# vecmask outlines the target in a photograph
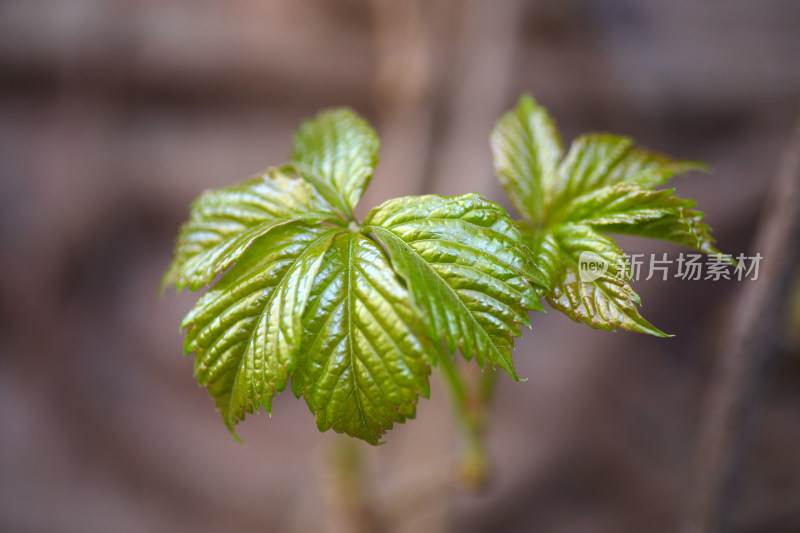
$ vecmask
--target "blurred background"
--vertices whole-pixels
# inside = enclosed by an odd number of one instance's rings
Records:
[[[206,188],[229,185],[286,158],[293,128],[323,107],[348,104],[369,118],[383,138],[381,162],[360,212],[392,196],[427,193],[481,193],[509,207],[492,174],[488,134],[495,120],[527,90],[554,114],[566,142],[585,130],[631,134],[645,147],[710,164],[714,171],[675,180],[679,194],[697,200],[724,251],[753,254],[758,217],[772,209],[766,195],[792,131],[800,93],[800,1],[789,0],[0,0],[0,531],[4,532],[295,532],[337,530],[336,502],[348,497],[330,490],[325,459],[339,436],[318,433],[306,405],[287,393],[276,399],[272,416],[251,417],[239,429],[245,445],[233,441],[207,395],[194,381],[177,326],[197,295],[155,292],[191,200]],[[643,315],[674,338],[594,331],[554,312],[532,316],[533,328],[518,341],[514,359],[523,384],[501,377],[488,435],[494,476],[485,494],[439,494],[409,507],[397,531],[502,531],[643,533],[672,531],[683,519],[706,395],[741,292],[749,282],[641,281],[634,285],[644,301]],[[762,393],[731,522],[736,532],[800,532],[800,357],[796,346],[778,359]],[[434,375],[432,397],[420,403],[417,420],[394,428],[383,447],[363,446],[368,466],[367,492],[378,504],[432,485],[458,445],[446,393]],[[675,246],[623,238],[628,252],[680,252]]]

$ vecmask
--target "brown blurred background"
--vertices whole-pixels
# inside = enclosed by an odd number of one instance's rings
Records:
[[[288,532],[333,529],[323,463],[337,435],[318,433],[305,405],[286,393],[276,400],[272,416],[251,417],[240,429],[245,445],[233,441],[203,390],[192,381],[192,359],[182,357],[179,322],[196,295],[156,297],[156,288],[190,201],[206,188],[228,185],[286,158],[291,132],[303,118],[326,106],[349,105],[369,117],[383,138],[382,161],[360,210],[399,194],[479,192],[508,206],[492,175],[488,134],[496,118],[526,89],[553,112],[566,141],[589,129],[630,134],[646,147],[711,164],[714,172],[676,179],[679,194],[698,200],[724,251],[752,253],[754,232],[767,190],[791,131],[800,93],[800,2],[794,0],[14,0],[0,2],[0,532]],[[514,361],[526,384],[502,378],[488,438],[496,475],[485,496],[454,494],[411,507],[400,531],[502,531],[644,533],[671,531],[682,519],[704,397],[742,282],[638,281],[645,316],[675,338],[657,339],[635,334],[595,332],[554,312],[532,316],[533,326],[518,343]],[[736,532],[800,532],[800,358],[792,351],[777,362],[754,427],[733,519]],[[435,376],[431,400],[420,402],[417,420],[395,427],[384,446],[368,450],[371,496],[383,502],[409,487],[424,486],[457,446],[447,398]],[[675,246],[624,239],[629,252],[680,252]]]

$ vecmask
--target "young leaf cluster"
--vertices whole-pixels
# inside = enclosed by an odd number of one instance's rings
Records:
[[[698,163],[677,161],[636,147],[630,138],[603,134],[581,135],[565,152],[552,118],[529,96],[522,96],[516,108],[501,118],[491,136],[496,176],[523,219],[515,223],[500,206],[472,193],[458,196],[411,196],[390,200],[372,209],[361,224],[353,213],[371,179],[378,161],[379,139],[367,123],[348,108],[325,111],[302,125],[295,136],[288,163],[271,168],[239,185],[205,192],[194,202],[161,285],[194,290],[211,285],[184,320],[186,353],[195,353],[195,378],[208,390],[229,429],[262,407],[270,413],[274,396],[290,385],[295,396],[304,398],[321,432],[331,428],[376,444],[393,423],[414,417],[419,395],[427,396],[430,367],[458,351],[483,366],[498,366],[518,380],[510,353],[530,310],[541,310],[541,297],[573,319],[606,330],[621,329],[665,335],[640,316],[621,248],[607,234],[621,233],[670,241],[709,253],[718,253],[695,202],[677,197],[672,189],[654,190],[676,174],[701,167]],[[585,282],[580,275],[580,260],[589,251],[607,266],[598,276]]]
[[[654,191],[676,174],[705,167],[695,162],[679,161],[639,148],[627,137],[604,134],[589,134],[578,137],[565,152],[553,119],[531,96],[523,95],[515,108],[500,119],[491,136],[495,174],[522,218],[519,224],[525,243],[537,257],[536,266],[549,288],[544,294],[549,304],[573,319],[604,330],[621,329],[666,336],[640,316],[637,307],[641,301],[629,284],[630,276],[622,251],[608,234],[625,234],[669,241],[711,254],[719,253],[714,247],[709,228],[703,221],[704,213],[695,210],[695,201],[679,198],[672,189]],[[579,272],[581,255],[587,252],[600,259],[606,268],[595,280],[583,280]]]
[[[430,367],[459,349],[466,358],[501,368],[517,380],[511,357],[512,340],[528,322],[527,309],[541,309],[534,287],[546,288],[518,230],[503,208],[474,194],[455,196],[413,196],[390,200],[373,209],[361,224],[352,213],[370,180],[378,160],[379,139],[366,122],[347,108],[324,112],[302,125],[295,136],[288,164],[268,170],[239,185],[206,192],[192,204],[190,216],[179,233],[174,258],[161,284],[194,290],[212,284],[184,320],[186,353],[195,352],[195,377],[208,390],[229,429],[261,407],[270,412],[273,397],[290,385],[295,396],[304,398],[321,431],[331,428],[376,444],[391,424],[413,417],[419,394],[427,396]]]

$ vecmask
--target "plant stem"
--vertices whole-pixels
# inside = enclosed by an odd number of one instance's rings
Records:
[[[469,384],[457,367],[452,357],[448,355],[443,355],[439,358],[441,370],[450,391],[457,421],[464,440],[456,466],[458,481],[467,489],[476,491],[484,487],[488,478],[488,459],[485,441],[485,429],[486,415],[493,395],[496,371],[487,365],[474,387]]]
[[[374,533],[387,530],[368,486],[367,468],[363,451],[363,444],[348,437],[336,437],[332,447],[327,452],[328,456],[323,479],[323,485],[328,506],[333,512],[329,518],[331,522],[329,531],[348,531],[354,533]]]

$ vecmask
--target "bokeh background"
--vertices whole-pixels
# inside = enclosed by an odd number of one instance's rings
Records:
[[[197,296],[185,293],[158,298],[156,288],[191,200],[206,188],[228,185],[286,158],[292,132],[302,119],[327,106],[350,105],[369,118],[383,137],[382,162],[362,203],[362,211],[390,197],[409,194],[478,192],[508,206],[492,175],[488,135],[495,119],[527,90],[554,113],[566,141],[587,130],[630,134],[648,148],[710,163],[714,171],[675,180],[679,194],[698,200],[724,251],[751,253],[758,217],[771,209],[763,202],[794,123],[800,92],[800,2],[793,0],[5,0],[0,0],[0,532],[299,532],[337,529],[325,460],[339,436],[318,433],[305,404],[286,393],[276,400],[272,416],[251,417],[240,428],[244,447],[231,438],[206,393],[193,382],[191,358],[183,357],[178,324]],[[485,495],[439,494],[413,505],[398,524],[399,531],[502,531],[644,533],[670,531],[680,523],[692,470],[704,396],[744,282],[650,281],[637,282],[645,316],[675,338],[657,339],[635,334],[597,332],[553,312],[532,316],[533,327],[517,344],[515,362],[525,384],[501,378],[488,437],[495,475]],[[800,532],[800,356],[792,349],[777,364],[759,410],[733,519],[735,532]],[[367,450],[369,495],[380,503],[431,486],[457,446],[447,396],[434,376],[432,398],[420,403],[417,420],[395,427],[384,446]],[[628,251],[679,253],[678,247],[625,238]]]

